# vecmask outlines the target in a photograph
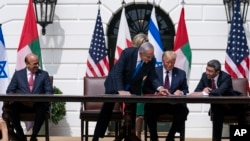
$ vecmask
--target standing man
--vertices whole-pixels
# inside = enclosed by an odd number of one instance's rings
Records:
[[[141,95],[141,86],[144,76],[147,76],[151,81],[155,89],[157,89],[161,94],[166,93],[166,91],[159,81],[156,76],[155,70],[155,66],[154,49],[151,43],[145,42],[138,48],[130,47],[132,48],[126,48],[122,53],[117,63],[113,67],[109,73],[106,80],[104,84],[105,86],[105,94],[113,94],[128,95],[132,94]],[[98,120],[95,128],[93,141],[98,141],[100,137],[104,137],[105,132],[109,123],[112,112],[115,103],[104,103],[100,113],[100,116]],[[131,122],[132,132],[134,132],[135,125],[136,109],[136,102],[125,107],[130,109],[131,113]],[[131,141],[131,139],[125,137],[125,141]]]
[[[15,72],[9,85],[6,92],[8,94],[16,93],[21,94],[52,94],[53,92],[52,84],[49,76],[47,72],[39,69],[39,61],[38,57],[34,54],[30,53],[25,58],[25,60],[26,68],[20,70]],[[18,136],[18,141],[26,141],[26,138],[23,131],[22,127],[21,127],[19,114],[23,112],[25,112],[34,111],[36,114],[34,122],[33,130],[32,135],[30,141],[37,141],[37,135],[45,119],[45,115],[49,108],[49,103],[45,102],[34,102],[36,103],[28,102],[14,102],[10,104],[10,119],[13,125],[16,132],[17,138]]]
[[[221,65],[219,61],[217,60],[210,60],[207,64],[206,68],[206,72],[203,73],[201,78],[193,94],[197,94],[215,96],[235,96],[239,95],[239,92],[234,91],[232,85],[232,80],[230,75],[223,71],[221,71]],[[211,110],[213,114],[213,141],[221,141],[222,132],[224,115],[229,112],[238,115],[238,123],[240,124],[244,124],[244,109],[243,105],[237,104],[211,104]]]
[[[146,103],[145,106],[145,119],[147,119],[150,135],[150,140],[153,141],[158,141],[157,126],[157,117],[163,114],[171,114],[175,117],[174,118],[172,125],[167,137],[166,136],[166,141],[174,141],[175,134],[176,132],[180,132],[184,127],[185,121],[189,112],[188,108],[187,108],[186,104],[182,104],[156,103]],[[186,75],[185,71],[175,67],[174,66],[176,59],[176,55],[174,51],[165,51],[162,56],[162,60],[163,66],[159,67],[156,68],[156,72],[158,77],[161,81],[161,84],[165,86],[165,87],[168,91],[166,95],[166,96],[171,95],[177,95],[175,96],[186,95],[188,92],[188,87],[187,82]],[[158,94],[156,89],[152,86],[152,82],[148,79],[147,78],[144,84],[143,91],[144,94],[150,94],[161,95],[163,94]]]

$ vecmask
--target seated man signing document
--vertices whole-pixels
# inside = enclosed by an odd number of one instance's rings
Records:
[[[201,95],[220,96],[236,96],[240,94],[239,92],[233,90],[231,76],[225,72],[221,70],[221,65],[219,61],[217,60],[211,60],[207,63],[206,70],[202,75],[200,80],[196,88],[194,93],[191,93],[191,95]],[[244,124],[244,105],[240,104],[232,104],[228,103],[230,104],[211,104],[211,110],[213,113],[213,141],[221,141],[222,132],[224,115],[229,112],[232,113],[236,114],[238,117],[238,123],[240,124]]]
[[[174,118],[172,125],[167,137],[166,136],[166,141],[174,141],[175,133],[180,131],[184,128],[184,124],[186,119],[189,112],[188,108],[187,108],[186,104],[181,104],[159,103],[146,103],[145,106],[145,117],[147,120],[148,125],[150,134],[150,140],[153,141],[158,141],[157,128],[157,119],[159,115],[166,114],[171,114],[175,117]],[[163,67],[156,67],[156,73],[162,84],[168,91],[166,95],[166,96],[170,95],[174,95],[178,96],[181,95],[186,95],[188,92],[188,88],[186,76],[186,72],[178,68],[174,67],[175,62],[177,57],[174,51],[167,51],[163,53],[162,58]],[[163,95],[156,93],[157,90],[152,87],[152,82],[148,79],[147,78],[144,84],[143,91],[144,94],[150,94]]]

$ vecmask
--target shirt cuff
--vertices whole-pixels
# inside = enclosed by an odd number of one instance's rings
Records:
[[[165,87],[161,86],[159,86],[157,89],[158,93],[160,89]]]
[[[208,96],[206,95],[210,95],[209,94],[203,91],[202,94]]]

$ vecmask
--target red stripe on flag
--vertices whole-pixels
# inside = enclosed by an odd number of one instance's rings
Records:
[[[184,14],[184,8],[182,8],[181,13],[181,14],[178,25],[176,36],[174,47],[174,51],[175,51],[184,46],[188,41],[188,37],[185,20],[184,18],[185,14],[184,16],[185,12]]]
[[[27,45],[31,43],[34,40],[38,38],[38,34],[37,29],[36,19],[33,5],[32,0],[29,0],[28,8],[26,13],[26,17],[24,22],[23,29],[21,36],[19,45],[18,50],[19,51]]]
[[[126,38],[126,41],[127,47],[132,47],[132,43],[131,40]]]
[[[87,67],[91,73],[92,77],[96,77],[97,75],[94,69],[94,68],[88,60],[87,63]],[[89,78],[89,76],[86,72],[86,76],[88,76]]]

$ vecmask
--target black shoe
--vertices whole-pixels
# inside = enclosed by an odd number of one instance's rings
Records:
[[[174,138],[166,138],[166,141],[175,141]]]
[[[93,137],[92,141],[99,141],[99,138],[97,137]]]
[[[27,141],[26,137],[27,136],[23,135],[16,134],[16,136],[18,140],[19,141]]]
[[[35,137],[31,137],[30,140],[31,141],[37,141],[39,140]]]

